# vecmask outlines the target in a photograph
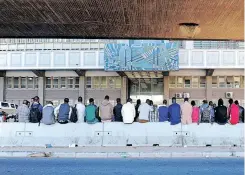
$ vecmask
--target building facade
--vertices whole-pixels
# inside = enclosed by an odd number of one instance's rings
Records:
[[[135,101],[138,99],[144,100],[148,98],[153,100],[157,104],[161,104],[163,99],[168,99],[170,103],[172,97],[176,96],[182,103],[184,95],[200,104],[203,99],[211,100],[216,103],[219,98],[227,99],[232,98],[240,101],[244,105],[244,42],[218,41],[185,41],[181,42],[179,53],[179,71],[162,72],[146,71],[115,72],[112,71],[108,72],[104,71],[104,48],[106,43],[128,43],[128,40],[96,40],[74,39],[0,39],[0,101],[6,101],[20,104],[25,99],[29,100],[38,94],[43,104],[51,100],[56,105],[62,102],[65,97],[69,98],[72,105],[76,104],[78,96],[82,96],[86,104],[89,98],[94,98],[97,105],[103,100],[105,95],[109,95],[112,103],[115,104],[116,98],[121,98],[124,103],[129,96]]]

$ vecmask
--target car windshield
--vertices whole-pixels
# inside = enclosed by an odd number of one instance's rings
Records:
[[[1,105],[3,107],[9,107],[9,104],[7,103],[2,102]]]

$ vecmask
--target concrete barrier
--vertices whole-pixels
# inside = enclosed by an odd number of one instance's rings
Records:
[[[0,146],[22,146],[22,145],[24,138],[24,133],[25,123],[0,123]]]
[[[239,146],[243,146],[244,142],[244,124],[230,125],[229,124],[223,125],[219,125],[214,123],[213,125],[209,124],[202,124],[198,125],[196,124],[186,125],[182,125],[182,129],[183,139],[184,145],[191,146],[205,146],[209,145],[214,146],[235,146],[233,145]]]
[[[38,126],[38,124],[26,123],[0,123],[0,146],[39,146],[43,147],[47,144],[51,144],[53,146],[61,146],[66,147],[72,144],[80,146],[124,146],[128,145],[137,146],[151,146],[155,145],[164,146],[208,146],[206,145],[215,146],[243,146],[244,138],[243,139],[244,128],[244,124],[239,124],[234,126],[228,125],[206,124],[176,125],[172,126],[168,123],[146,123],[142,124],[140,123],[126,124],[115,122],[111,123],[99,123],[91,125],[84,123],[71,123],[64,125],[59,124],[51,125],[44,125]]]
[[[128,144],[132,144],[132,146],[152,146],[155,144],[161,146],[178,146],[182,145],[181,138],[181,125],[171,125],[168,123],[135,123],[131,124],[115,123],[104,123],[104,134],[103,145],[106,146],[125,146]]]
[[[1,140],[0,142],[1,146],[45,146],[46,144],[50,144],[53,146],[68,146],[72,144],[83,146],[102,146],[102,134],[103,124],[101,123],[96,124],[92,125],[89,125],[85,123],[76,123],[78,124],[71,123],[63,125],[59,124],[50,125],[46,125],[42,124],[39,127],[38,124],[29,123],[23,124],[25,123],[1,123],[0,128],[0,136]],[[2,143],[2,138],[4,139]]]

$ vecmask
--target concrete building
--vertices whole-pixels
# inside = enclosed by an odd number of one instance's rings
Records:
[[[97,40],[75,39],[0,39],[0,101],[8,101],[20,104],[24,98],[28,100],[37,95],[39,96],[43,104],[51,100],[57,105],[66,97],[70,98],[70,103],[75,104],[78,96],[82,96],[85,100],[85,104],[91,96],[95,99],[95,103],[98,104],[102,101],[105,95],[109,95],[113,104],[116,98],[121,97],[124,103],[129,96],[135,101],[139,98],[143,100],[147,98],[151,99],[157,104],[161,104],[163,99],[170,99],[174,96],[179,97],[178,101],[183,101],[183,95],[188,96],[199,104],[204,99],[212,100],[216,103],[219,98],[227,99],[232,98],[239,100],[241,104],[244,104],[244,43],[240,42],[222,41],[185,41],[181,42],[181,47],[179,51],[179,61],[180,71],[171,72],[104,72],[104,47],[107,42],[130,42],[126,40]]]

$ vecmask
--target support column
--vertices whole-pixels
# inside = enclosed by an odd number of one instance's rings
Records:
[[[45,105],[44,100],[44,96],[45,82],[45,77],[38,77],[38,92],[39,100],[40,104]]]
[[[212,101],[212,76],[206,76],[206,99],[210,101],[211,99]]]
[[[5,78],[4,77],[0,77],[0,101],[5,101]]]
[[[168,102],[170,97],[168,96],[170,95],[169,92],[169,76],[164,76],[163,79],[164,85],[163,89],[164,99],[166,99]]]
[[[79,79],[79,97],[80,95],[83,99],[83,100],[85,104],[85,76],[80,76]]]
[[[121,83],[122,81],[121,86],[121,100],[122,104],[126,103],[128,96],[128,77],[127,76],[123,76],[122,78],[121,76]]]

